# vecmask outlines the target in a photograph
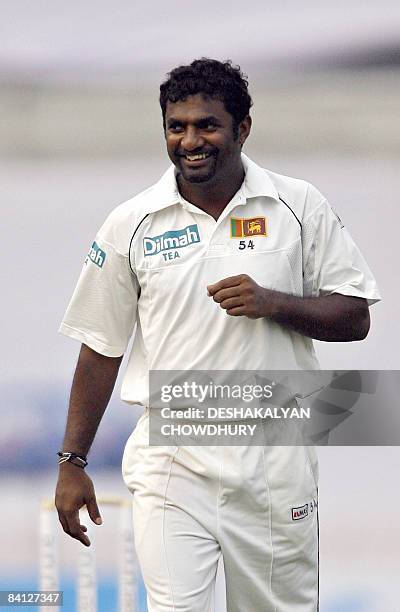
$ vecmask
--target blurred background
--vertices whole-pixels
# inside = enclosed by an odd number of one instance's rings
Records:
[[[158,99],[158,85],[172,67],[202,56],[234,60],[248,74],[253,101],[253,131],[244,151],[258,163],[276,172],[310,180],[326,195],[348,227],[378,280],[384,301],[372,308],[372,329],[366,341],[347,345],[316,343],[323,369],[398,369],[399,344],[397,247],[400,221],[397,186],[400,167],[399,95],[400,91],[400,4],[394,0],[373,3],[362,0],[264,2],[260,0],[190,3],[177,0],[136,3],[122,0],[114,6],[104,0],[45,1],[0,0],[0,183],[2,214],[1,265],[4,290],[2,303],[3,341],[0,442],[2,513],[0,528],[0,588],[38,588],[38,529],[40,500],[53,495],[56,477],[56,452],[61,445],[70,384],[79,346],[56,332],[95,233],[112,208],[154,182],[167,167]],[[320,447],[321,612],[392,612],[399,610],[397,578],[400,570],[398,521],[400,450],[394,447]],[[119,473],[123,446],[141,411],[120,402],[118,384],[90,455],[90,471],[99,494],[129,497]],[[113,547],[113,518],[105,513],[106,521],[96,543],[101,583],[100,610],[115,610],[116,551]],[[59,532],[64,586],[72,602],[73,560],[79,545]],[[224,611],[222,582],[218,583],[217,612]],[[74,603],[66,603],[65,610],[75,610]]]

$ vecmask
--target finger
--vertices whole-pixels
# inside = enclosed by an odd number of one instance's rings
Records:
[[[240,290],[240,286],[239,285],[237,286],[231,287],[219,290],[213,296],[213,300],[218,303],[221,303],[223,300],[231,298],[240,296],[241,292]]]
[[[69,534],[72,538],[77,540],[83,544],[85,546],[89,547],[91,544],[90,540],[86,534],[80,530],[79,531],[73,532]]]
[[[89,515],[91,519],[95,524],[100,525],[102,524],[102,520],[95,496],[94,495],[87,501],[86,505]]]
[[[79,513],[77,512],[70,515],[65,515],[66,520],[68,528],[68,532],[71,537],[81,542],[86,546],[90,546],[90,541],[88,537],[84,532],[80,523],[79,518]]]
[[[60,521],[63,527],[64,531],[66,531],[69,535],[69,529],[67,521],[66,522],[63,518],[62,521],[60,518]],[[83,532],[87,532],[87,527],[84,525],[80,524],[80,528]]]
[[[220,307],[226,310],[230,310],[236,308],[244,306],[243,299],[240,297],[233,297],[235,298],[231,298],[224,300],[220,303]]]
[[[60,522],[65,533],[69,534],[69,530],[67,522],[63,515],[62,515],[59,513],[58,512],[59,522]]]
[[[244,306],[238,306],[240,307],[235,307],[227,310],[226,313],[231,316],[244,316],[245,314],[245,310]]]
[[[243,275],[238,275],[236,276],[228,277],[219,281],[216,283],[207,286],[207,290],[209,295],[211,296],[221,289],[223,289],[239,285],[243,279]]]

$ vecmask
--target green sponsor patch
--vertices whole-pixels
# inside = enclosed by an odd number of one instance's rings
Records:
[[[87,258],[99,267],[101,268],[103,265],[105,261],[106,257],[106,253],[98,246],[96,242],[93,242]]]

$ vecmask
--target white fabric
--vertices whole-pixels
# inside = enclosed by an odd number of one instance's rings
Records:
[[[177,189],[172,166],[156,185],[116,208],[110,215],[96,237],[96,243],[106,255],[102,268],[88,258],[59,331],[86,344],[98,352],[110,356],[123,355],[136,321],[138,328],[122,387],[122,399],[130,403],[148,404],[148,370],[200,369],[257,370],[286,369],[317,369],[318,365],[311,340],[264,319],[252,320],[242,317],[230,317],[207,295],[206,286],[229,276],[246,273],[262,286],[296,295],[315,296],[336,292],[366,298],[371,303],[380,299],[374,278],[353,241],[321,194],[311,184],[264,170],[243,155],[246,174],[244,183],[217,221],[196,207],[182,200]],[[144,239],[159,237],[168,232],[195,227],[200,241],[152,255],[144,255]],[[246,246],[252,240],[253,248],[239,249],[240,239],[231,237],[231,218],[266,218],[267,236],[244,237]]]
[[[179,196],[172,166],[156,185],[113,210],[97,235],[63,321],[60,330],[106,356],[123,355],[136,323],[135,339],[123,383],[122,398],[129,402],[148,405],[148,370],[282,370],[319,368],[311,340],[264,319],[252,320],[245,317],[229,317],[207,294],[206,286],[229,276],[246,273],[262,286],[301,296],[319,296],[335,292],[367,298],[371,304],[380,298],[375,281],[358,250],[323,196],[311,184],[264,170],[244,156],[245,181],[217,221]],[[125,447],[122,475],[133,496],[136,547],[148,592],[148,612],[205,612],[212,609],[215,575],[219,554],[224,556],[228,611],[259,610],[266,612],[315,612],[317,608],[318,555],[317,528],[317,464],[314,450],[299,446],[225,447],[153,447],[148,444],[148,408]],[[267,235],[257,229],[254,236],[231,237],[232,219],[265,219]],[[293,520],[292,510],[307,507],[307,514],[299,520]]]
[[[112,357],[118,357],[124,353],[136,321],[136,315],[138,288],[136,280],[130,270],[127,256],[118,252],[115,246],[99,236],[96,243],[106,252],[105,262],[101,268],[87,258],[67,312],[60,329],[63,333],[84,343],[97,352]]]
[[[302,446],[285,447],[251,446],[221,447],[148,447],[148,409],[125,447],[122,469],[125,482],[133,494],[133,518],[136,550],[147,590],[149,612],[213,612],[213,598],[217,565],[221,553],[224,563],[228,612],[258,611],[267,612],[316,612],[318,608],[318,520],[316,468],[309,456],[310,449]],[[292,510],[307,506],[305,517],[293,521]]]

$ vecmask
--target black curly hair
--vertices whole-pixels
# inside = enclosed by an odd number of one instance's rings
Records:
[[[160,85],[160,104],[162,111],[164,130],[165,126],[165,117],[167,102],[175,102],[186,99],[190,95],[200,94],[221,100],[226,110],[233,117],[233,129],[235,138],[238,138],[238,127],[240,123],[248,114],[253,102],[248,92],[248,84],[247,75],[243,74],[239,66],[233,66],[231,60],[221,61],[207,58],[195,59],[190,65],[184,65],[177,67],[167,74],[168,78]]]

